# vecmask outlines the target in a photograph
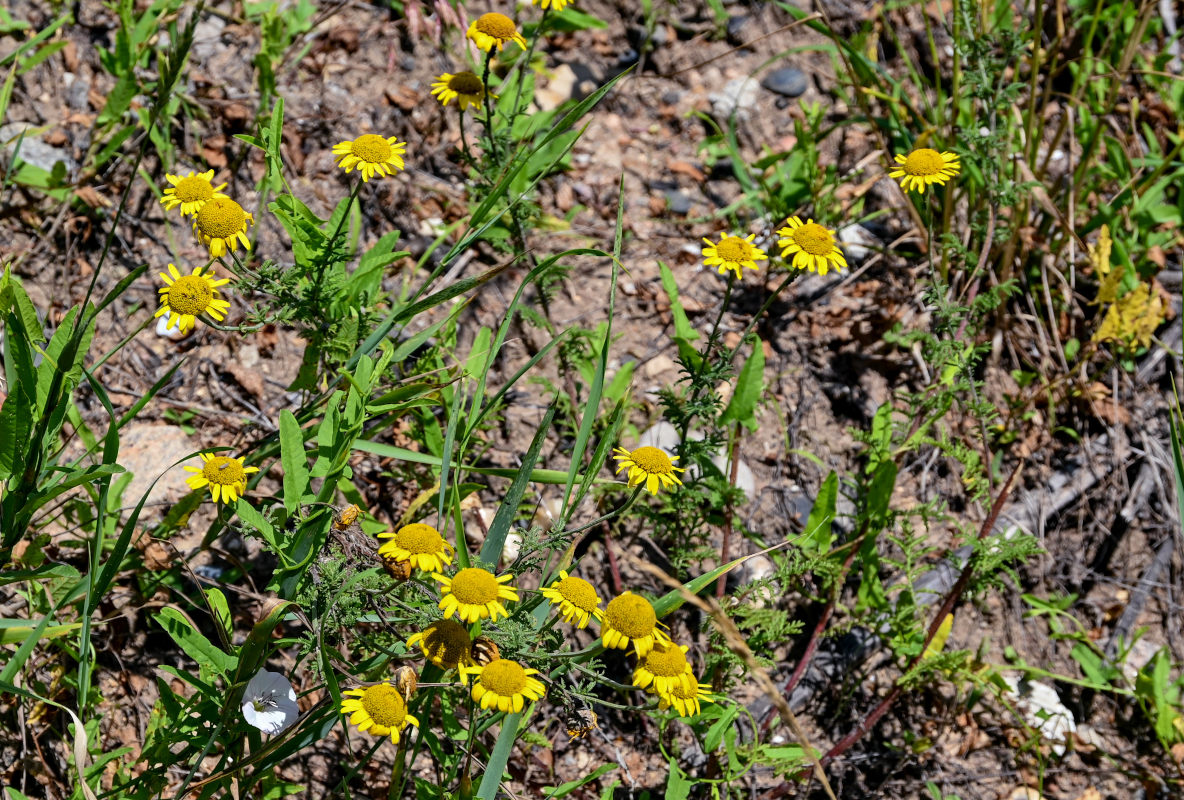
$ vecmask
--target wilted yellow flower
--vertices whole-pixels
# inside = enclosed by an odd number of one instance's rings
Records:
[[[810,219],[804,224],[797,215],[787,219],[787,226],[776,231],[781,237],[777,243],[782,249],[782,258],[787,258],[792,255],[792,266],[796,269],[815,271],[820,275],[825,275],[833,264],[836,270],[847,267],[847,262],[836,242],[834,231],[826,228]]]
[[[486,95],[486,89],[481,78],[469,71],[463,71],[455,74],[443,73],[431,87],[431,94],[437,96],[441,104],[445,106],[453,99],[457,99],[460,110],[464,111],[470,106],[481,108]]]
[[[1095,342],[1110,341],[1117,341],[1129,347],[1146,347],[1150,345],[1155,331],[1164,320],[1164,305],[1162,299],[1149,284],[1141,283],[1135,288],[1123,295],[1110,305],[1102,322],[1092,338]]]
[[[897,165],[889,174],[889,178],[898,179],[904,191],[917,191],[923,193],[928,185],[935,184],[942,185],[960,172],[959,156],[949,151],[941,152],[928,148],[920,148],[912,151],[906,156],[897,154],[893,157]]]
[[[215,187],[212,182],[214,169],[201,174],[196,174],[191,171],[186,176],[165,174],[166,180],[172,185],[163,191],[162,204],[170,210],[179,206],[183,216],[195,214],[208,201],[216,197],[226,197],[221,191],[226,188],[225,182]]]
[[[248,474],[259,472],[258,467],[244,467],[244,457],[237,458],[226,456],[201,453],[200,458],[205,464],[201,467],[184,466],[184,470],[198,473],[186,479],[187,484],[194,490],[209,485],[214,502],[232,503],[245,494]]]
[[[419,727],[419,720],[408,712],[406,702],[398,687],[390,683],[383,682],[372,686],[348,690],[342,694],[348,697],[341,702],[341,714],[350,714],[350,723],[354,725],[361,731],[368,732],[381,737],[389,736],[396,745],[400,740],[400,733],[408,724]]]
[[[720,275],[729,270],[733,271],[737,279],[742,278],[742,267],[758,269],[757,261],[766,261],[768,257],[764,251],[752,244],[755,238],[755,233],[745,238],[723,233],[718,244],[704,237],[703,241],[707,246],[702,249],[705,267],[717,267]]]
[[[470,25],[466,35],[483,51],[488,52],[495,47],[500,51],[506,42],[514,41],[524,50],[528,47],[524,37],[517,30],[513,20],[501,13],[491,12],[482,15]]]
[[[191,275],[183,276],[171,262],[168,266],[168,275],[164,272],[158,273],[166,285],[158,290],[161,304],[154,317],[167,315],[168,327],[176,327],[183,333],[194,326],[197,316],[207,312],[216,321],[222,321],[230,303],[218,298],[218,287],[229,283],[229,279],[214,280],[213,273],[202,274],[203,267],[196,267]]]
[[[365,134],[352,141],[343,141],[333,146],[333,152],[337,157],[337,164],[344,169],[347,174],[356,168],[366,183],[373,176],[385,177],[405,168],[403,156],[406,149],[406,143],[401,142],[394,136],[387,138],[374,134]]]
[[[656,495],[661,487],[669,488],[682,483],[675,473],[686,471],[672,464],[678,457],[671,457],[659,448],[648,446],[643,446],[630,451],[620,447],[614,448],[614,458],[618,460],[617,474],[628,467],[628,486],[633,487],[644,484],[649,493]]]

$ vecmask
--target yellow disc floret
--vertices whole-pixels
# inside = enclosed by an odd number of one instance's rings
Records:
[[[570,624],[574,621],[578,628],[585,628],[593,616],[599,620],[603,618],[603,612],[599,607],[600,600],[594,587],[587,581],[579,577],[571,576],[565,571],[560,571],[560,578],[552,583],[550,587],[541,590],[541,594],[553,604],[557,604],[564,620]]]
[[[510,615],[502,601],[519,599],[517,592],[512,586],[504,585],[514,578],[512,574],[496,577],[485,569],[470,567],[459,571],[454,577],[450,578],[438,573],[433,573],[432,577],[441,583],[442,598],[438,607],[447,615],[457,614],[465,623],[472,623],[484,618],[489,618],[493,621]]]
[[[250,250],[250,242],[247,236],[248,225],[253,224],[253,217],[236,202],[228,198],[220,197],[203,204],[196,214],[194,220],[194,229],[199,239],[209,247],[211,257],[218,258],[235,249],[240,242],[246,250]]]
[[[466,35],[482,50],[488,52],[495,47],[501,50],[506,42],[515,41],[524,51],[527,46],[525,38],[518,32],[514,23],[510,18],[500,13],[492,12],[482,15],[470,25]]]
[[[246,492],[247,474],[258,472],[258,468],[244,466],[242,457],[238,458],[202,453],[200,457],[204,463],[202,467],[185,466],[184,470],[197,473],[185,480],[192,489],[198,489],[208,485],[211,489],[212,498],[216,502],[234,502]]]
[[[957,154],[947,151],[942,152],[929,148],[919,148],[910,152],[907,156],[896,154],[894,160],[896,165],[888,176],[899,181],[904,191],[915,191],[923,193],[928,185],[942,185],[960,172],[960,163]]]
[[[632,487],[644,484],[647,491],[656,495],[661,487],[670,487],[683,484],[675,473],[686,471],[672,464],[678,457],[672,457],[658,448],[650,446],[643,446],[631,451],[621,448],[614,448],[614,456],[618,461],[617,474],[628,467],[628,485]]]
[[[526,700],[539,700],[546,691],[542,682],[531,676],[539,674],[536,670],[524,667],[516,661],[505,659],[497,659],[476,670],[469,671],[477,676],[472,688],[472,698],[484,708],[516,713],[522,711]]]
[[[743,238],[726,234],[721,234],[721,240],[717,243],[705,238],[703,242],[707,245],[702,250],[705,266],[718,268],[719,275],[731,270],[739,280],[742,276],[742,268],[758,269],[757,261],[767,261],[767,253],[753,244],[755,234]]]
[[[811,219],[804,223],[796,215],[787,220],[787,226],[776,231],[781,237],[777,243],[782,247],[782,258],[792,257],[792,266],[797,269],[814,271],[824,276],[832,266],[836,269],[848,266],[845,258],[836,243],[834,232],[815,222]]]
[[[470,664],[471,636],[466,628],[455,620],[450,618],[437,621],[410,637],[407,642],[408,647],[419,646],[427,659],[437,666],[446,670]]]
[[[439,571],[452,562],[453,552],[451,547],[434,527],[421,523],[414,523],[401,527],[398,531],[379,534],[379,538],[391,539],[381,546],[378,551],[380,556],[391,556],[399,560],[409,561],[416,568],[427,571]]]
[[[649,601],[644,598],[629,591],[626,591],[608,603],[602,622],[602,641],[605,648],[625,649],[631,642],[639,658],[645,656],[657,642],[670,643],[669,637],[659,629],[655,612]]]
[[[350,722],[361,731],[368,731],[378,736],[390,736],[393,742],[398,743],[400,739],[400,733],[408,724],[418,727],[419,723],[418,719],[409,713],[403,694],[398,687],[390,683],[381,683],[369,687],[346,690],[341,707],[341,713],[350,715]]]

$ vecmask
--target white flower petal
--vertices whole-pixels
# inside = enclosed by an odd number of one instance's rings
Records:
[[[297,705],[295,689],[284,675],[261,669],[248,683],[243,696],[242,709],[244,718],[248,723],[264,732],[272,735],[280,733],[295,722],[301,714]]]

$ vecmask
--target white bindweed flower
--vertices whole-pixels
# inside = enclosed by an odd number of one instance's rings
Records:
[[[260,669],[249,681],[244,692],[242,707],[244,717],[248,723],[266,733],[274,735],[282,732],[296,721],[300,714],[294,688],[283,674]]]

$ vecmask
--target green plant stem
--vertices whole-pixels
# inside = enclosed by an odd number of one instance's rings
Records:
[[[530,40],[523,63],[522,74],[519,78],[513,107],[515,116],[521,113],[521,101],[525,79],[525,73],[531,69],[531,64],[537,43],[542,37],[551,9],[549,4],[543,11],[534,33]]]
[[[500,151],[494,134],[493,121],[493,103],[492,94],[489,89],[489,81],[492,63],[496,49],[491,47],[486,56],[483,71],[482,82],[484,89],[484,102],[486,135],[489,141],[491,154],[495,163],[500,171],[501,165]]]

